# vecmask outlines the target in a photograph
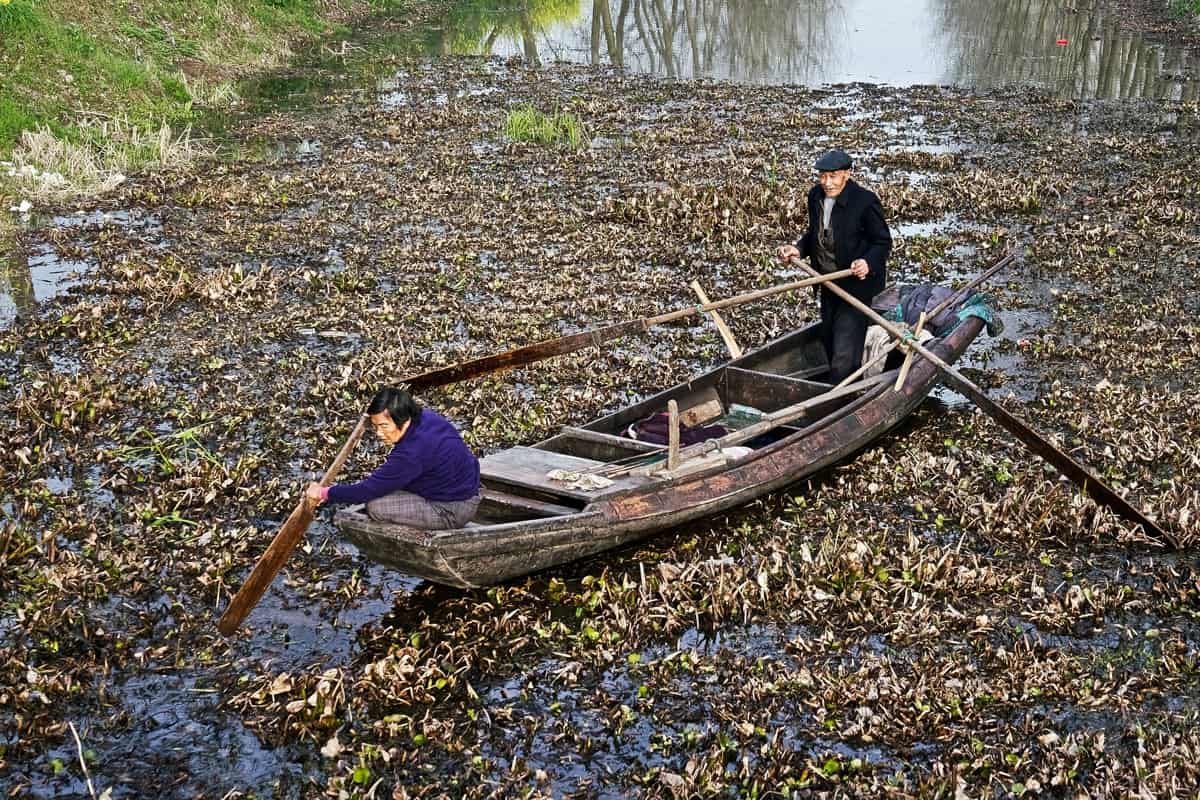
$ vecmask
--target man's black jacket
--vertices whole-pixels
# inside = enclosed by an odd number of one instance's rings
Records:
[[[836,283],[859,299],[869,303],[872,297],[883,290],[886,279],[886,260],[890,252],[892,241],[878,196],[849,179],[840,194],[835,198],[831,216],[831,223],[836,249],[836,262],[839,270],[849,268],[852,262],[859,258],[865,259],[870,267],[866,279],[851,277],[840,279]],[[815,254],[823,209],[822,205],[825,195],[823,188],[817,183],[808,195],[809,228],[795,244],[802,258]]]

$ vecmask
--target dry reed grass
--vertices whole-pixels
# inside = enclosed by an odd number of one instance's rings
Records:
[[[188,164],[204,151],[192,140],[190,127],[177,135],[169,125],[163,124],[157,130],[137,126],[123,120],[99,120],[80,125],[82,140],[75,142],[60,138],[46,128],[24,132],[18,145],[13,152],[8,176],[17,192],[38,202],[55,202],[81,194],[95,194],[110,191],[124,181],[126,173],[150,166],[171,167]]]

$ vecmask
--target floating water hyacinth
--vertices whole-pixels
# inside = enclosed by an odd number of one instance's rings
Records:
[[[857,177],[879,191],[897,242],[888,268],[895,282],[963,281],[1010,241],[1023,247],[1023,260],[991,284],[1009,331],[958,365],[1156,515],[1182,547],[1200,534],[1200,422],[1191,397],[1200,365],[1195,280],[1200,132],[1194,106],[1133,107],[1060,100],[1037,90],[960,91],[934,87],[770,87],[658,80],[472,58],[405,71],[400,108],[332,89],[318,116],[247,121],[244,135],[292,145],[242,159],[131,175],[113,196],[21,238],[29,251],[92,266],[76,286],[0,333],[0,441],[19,444],[1,449],[0,588],[9,609],[0,633],[0,688],[14,733],[3,747],[7,772],[54,793],[46,755],[61,756],[67,721],[78,725],[96,784],[156,797],[167,773],[176,797],[271,791],[282,775],[302,794],[434,797],[933,796],[1047,793],[1115,797],[1195,793],[1200,575],[1194,558],[1151,542],[1059,480],[992,423],[944,392],[880,447],[747,508],[609,555],[483,591],[446,591],[359,559],[321,517],[241,639],[218,638],[213,623],[311,472],[327,461],[378,384],[471,357],[695,302],[687,285],[698,277],[714,300],[781,280],[771,249],[800,232],[814,156],[834,145],[855,153]],[[453,419],[478,453],[536,441],[728,357],[717,331],[699,319],[518,371],[442,388],[420,399]],[[570,109],[604,146],[579,149],[514,144],[503,133],[509,107]],[[793,295],[728,313],[736,339],[748,348],[816,317],[811,295]],[[345,466],[347,479],[368,471],[379,455],[367,447]],[[301,140],[321,141],[320,160],[295,152]]]

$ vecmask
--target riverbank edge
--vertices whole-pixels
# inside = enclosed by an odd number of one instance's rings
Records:
[[[184,163],[211,152],[194,131],[210,142],[221,138],[225,118],[239,113],[239,83],[290,68],[323,41],[348,40],[366,26],[413,25],[445,8],[446,0],[294,0],[246,0],[238,5],[182,6],[169,0],[147,0],[133,9],[66,0],[10,0],[0,8],[0,54],[10,66],[0,89],[0,262],[17,250],[17,234],[38,206],[105,194],[131,173]]]

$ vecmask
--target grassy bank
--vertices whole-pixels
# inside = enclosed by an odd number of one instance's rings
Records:
[[[1191,17],[1195,19],[1200,19],[1200,0],[1169,0],[1169,9],[1174,16],[1183,17]]]
[[[48,199],[81,191],[101,190],[127,172],[157,162],[177,161],[193,156],[192,132],[205,129],[213,114],[237,106],[239,78],[285,64],[303,42],[344,32],[355,17],[398,5],[398,0],[251,0],[190,3],[171,0],[101,3],[90,0],[0,0],[0,62],[5,70],[0,86],[0,158],[7,162],[0,179],[5,209],[17,195]]]

